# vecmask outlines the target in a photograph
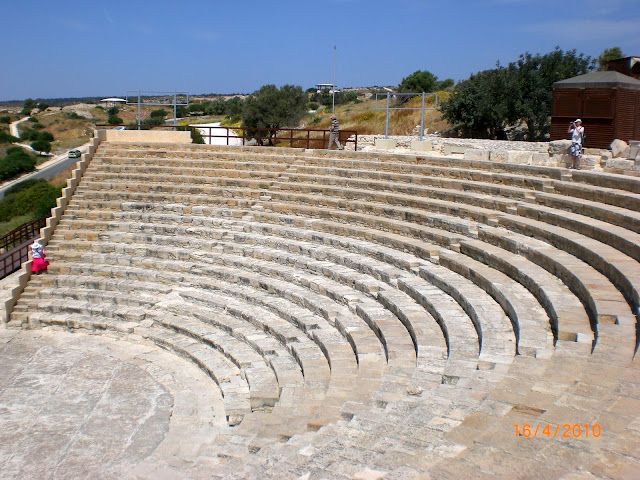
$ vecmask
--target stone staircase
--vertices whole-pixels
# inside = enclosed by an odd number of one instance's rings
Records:
[[[192,145],[103,143],[99,148],[48,245],[49,274],[32,277],[11,315],[9,328],[68,330],[94,335],[117,336],[131,342],[154,345],[195,363],[209,378],[222,399],[226,420],[208,451],[190,462],[208,461],[201,478],[547,478],[584,478],[618,478],[640,469],[640,364],[638,360],[640,297],[640,179],[610,174],[436,157]],[[523,426],[600,425],[600,436],[521,435]]]

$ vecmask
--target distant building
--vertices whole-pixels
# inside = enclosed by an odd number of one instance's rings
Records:
[[[316,84],[317,93],[327,93],[331,94],[335,92],[339,92],[339,89],[336,89],[337,85],[332,84],[318,83],[320,84]]]
[[[117,105],[126,103],[126,100],[121,98],[111,97],[113,98],[106,98],[99,101],[103,103],[104,103],[106,107],[111,106],[112,107]]]

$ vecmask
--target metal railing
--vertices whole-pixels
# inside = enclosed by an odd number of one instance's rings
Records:
[[[142,129],[161,128],[166,128],[182,130],[197,130],[207,144],[257,146],[273,146],[297,148],[318,149],[327,148],[330,132],[326,130],[315,129],[273,128],[238,127],[188,125],[186,126],[165,125],[142,125]],[[356,130],[339,130],[339,140],[341,144],[353,143],[357,152],[358,135]],[[138,126],[98,124],[96,128],[113,128],[122,126],[137,129]],[[220,139],[219,141],[213,139]]]
[[[318,149],[327,148],[330,132],[326,130],[314,129],[272,128],[205,126],[195,126],[197,128],[204,139],[209,139],[209,144],[213,144],[212,138],[223,139],[225,145],[233,145],[232,141],[241,142],[241,145],[274,146],[297,148]],[[339,142],[344,143],[353,143],[357,151],[357,131],[341,130],[339,134]],[[224,130],[224,133],[216,133],[215,130]]]
[[[8,233],[0,239],[0,248],[3,253],[0,256],[0,279],[4,278],[14,272],[20,269],[22,264],[28,260],[29,247],[40,234],[40,229],[46,226],[46,218],[41,218],[24,224]]]
[[[0,279],[4,278],[20,269],[22,264],[28,260],[29,246],[34,242],[34,238],[31,239],[1,255],[0,256]]]
[[[4,253],[18,245],[39,235],[40,229],[46,226],[46,217],[32,221],[31,221],[21,225],[0,238],[0,253]]]

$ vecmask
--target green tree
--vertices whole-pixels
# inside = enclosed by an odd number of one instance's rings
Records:
[[[608,49],[605,49],[601,55],[597,58],[598,70],[603,71],[608,70],[608,62],[612,60],[616,60],[625,57],[620,47],[616,46]]]
[[[110,115],[108,119],[108,124],[113,125],[120,125],[124,122],[122,118],[117,116],[118,115]]]
[[[442,104],[441,111],[444,118],[454,125],[454,129],[463,135],[479,138],[500,138],[504,130],[510,111],[508,100],[509,92],[509,81],[507,69],[498,67],[498,68],[477,73],[467,80],[456,85],[453,94],[448,101]]]
[[[30,145],[33,150],[38,151],[41,155],[44,153],[49,153],[51,150],[51,143],[45,140],[36,140]]]
[[[402,80],[398,88],[399,92],[413,92],[417,93],[428,92],[433,92],[438,78],[428,71],[421,71],[419,70],[404,78]]]
[[[107,112],[108,116],[114,116],[118,114],[119,113],[119,109],[117,106],[113,106],[109,108],[108,107]]]
[[[37,106],[37,102],[31,98],[27,98],[29,99],[26,99],[23,105],[23,108],[21,113],[24,115],[30,115],[31,111]]]
[[[449,78],[441,81],[437,81],[434,87],[435,91],[442,91],[454,86],[455,83],[453,79]]]
[[[465,134],[500,138],[502,129],[508,124],[523,122],[527,125],[529,141],[542,140],[548,132],[552,103],[553,83],[568,78],[586,73],[594,68],[594,62],[590,57],[579,54],[574,50],[565,52],[556,47],[553,51],[544,55],[526,53],[520,56],[518,61],[510,63],[507,68],[500,67],[473,75],[467,80],[458,84],[449,100],[442,105],[443,116],[452,123],[456,129]]]
[[[286,126],[296,126],[306,113],[307,97],[300,86],[286,85],[279,89],[274,85],[265,85],[244,101],[241,115],[243,126],[250,127],[276,129]]]
[[[244,102],[242,98],[238,97],[233,97],[225,101],[225,114],[230,117],[237,115],[241,115],[243,107]]]
[[[37,141],[38,140],[43,140],[48,142],[52,142],[54,141],[54,137],[52,133],[46,131],[42,131],[38,133]]]
[[[509,101],[511,106],[509,119],[511,123],[522,121],[527,124],[529,141],[543,140],[549,129],[549,119],[551,114],[553,91],[553,83],[562,80],[587,73],[594,68],[594,61],[588,56],[577,54],[576,50],[564,51],[557,47],[553,51],[544,55],[526,53],[521,55],[517,61],[509,64],[510,84]]]

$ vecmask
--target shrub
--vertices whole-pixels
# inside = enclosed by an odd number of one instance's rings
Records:
[[[54,136],[50,132],[44,131],[40,131],[42,132],[39,132],[37,140],[40,140],[48,142],[53,142],[54,140]]]
[[[308,104],[308,109],[311,110],[315,111],[318,110],[320,104],[316,103],[313,102]]]
[[[37,140],[37,132],[31,129],[23,127],[19,129],[20,137],[21,140],[26,141],[32,140],[33,141]]]
[[[73,119],[82,119],[85,118],[79,115],[75,112],[71,112],[69,113],[68,114],[68,118]]]
[[[118,125],[123,124],[123,119],[119,117],[116,115],[110,115],[108,119],[108,123],[111,125]]]
[[[13,147],[7,150],[7,154],[4,158],[0,159],[0,182],[11,178],[21,173],[32,171],[35,167],[36,162],[35,158],[30,155],[21,148],[19,147]]]
[[[31,187],[36,184],[43,182],[45,180],[39,179],[30,179],[23,181],[16,184],[7,189],[4,196],[24,190]]]
[[[11,147],[6,150],[6,154],[9,155],[21,153],[26,153],[22,147],[18,146],[13,146],[15,147]]]
[[[4,123],[8,124],[11,123],[11,117],[9,116],[4,116],[0,117],[0,123]]]
[[[30,115],[31,111],[32,110],[37,106],[37,102],[31,98],[27,98],[29,99],[26,99],[23,105],[23,108],[21,113],[24,115]]]
[[[150,118],[158,119],[157,120],[158,123],[163,123],[164,118],[167,116],[167,112],[163,109],[156,109],[158,110],[153,110],[150,114]]]
[[[56,199],[60,196],[61,190],[49,184],[44,180],[31,180],[17,185],[7,192],[4,198],[0,203],[0,221],[7,221],[14,217],[34,213],[38,218],[49,216],[51,208],[56,207]]]
[[[0,143],[14,143],[19,141],[20,139],[11,135],[7,132],[3,131],[0,131]]]
[[[197,128],[193,128],[192,127],[191,132],[192,143],[197,144],[205,144],[205,142],[200,132]]]
[[[107,111],[107,113],[110,117],[113,116],[117,115],[119,112],[119,110],[117,106],[112,106],[114,107],[110,107]]]
[[[32,142],[30,146],[36,151],[40,152],[40,154],[45,153],[49,153],[51,150],[51,143],[45,140],[37,140],[33,142]]]

